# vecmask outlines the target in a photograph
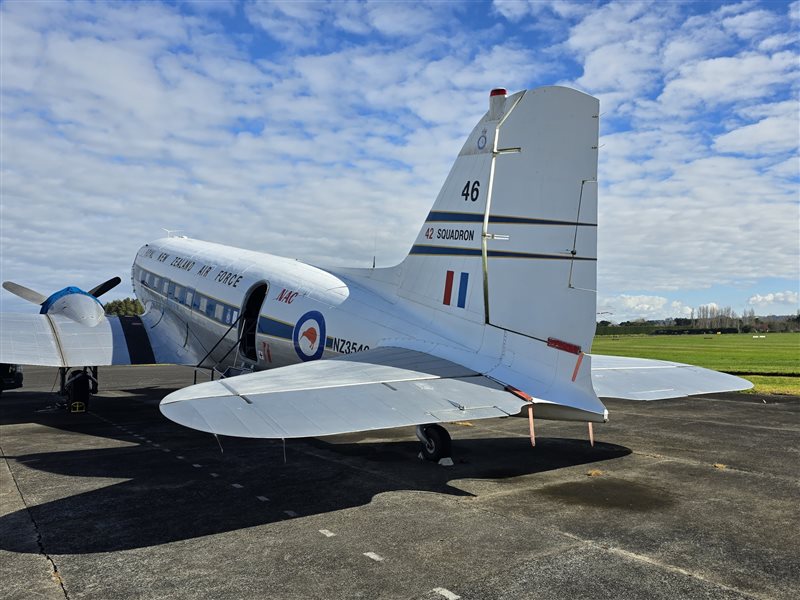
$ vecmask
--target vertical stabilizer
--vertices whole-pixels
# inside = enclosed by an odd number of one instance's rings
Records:
[[[467,138],[402,268],[400,295],[439,310],[545,342],[553,339],[574,349],[588,351],[594,333],[596,304],[598,99],[564,87],[545,87],[509,95],[501,89],[491,91],[489,109]]]

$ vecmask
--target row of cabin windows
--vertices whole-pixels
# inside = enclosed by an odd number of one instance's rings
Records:
[[[135,278],[148,288],[165,296],[169,299],[203,314],[223,324],[230,325],[239,318],[239,309],[203,295],[190,288],[185,287],[167,279],[156,275],[137,266],[135,270]]]

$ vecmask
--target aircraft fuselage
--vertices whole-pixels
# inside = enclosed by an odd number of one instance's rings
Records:
[[[368,350],[384,338],[413,336],[414,325],[397,312],[397,299],[393,302],[343,276],[292,259],[173,236],[143,246],[138,252],[132,268],[133,286],[136,295],[148,309],[146,325],[168,329],[174,344],[206,366],[226,367],[244,360],[257,369],[267,369],[305,361]]]

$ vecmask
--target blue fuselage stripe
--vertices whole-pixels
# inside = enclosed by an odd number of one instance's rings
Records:
[[[488,258],[519,258],[530,259],[553,260],[566,260],[589,261],[596,261],[596,258],[588,257],[583,257],[568,255],[557,255],[530,253],[504,251],[488,250]]]
[[[474,249],[466,248],[450,247],[442,246],[414,245],[409,252],[410,254],[431,255],[445,255],[468,256],[481,256],[481,251],[478,247]]]
[[[531,218],[497,215],[489,215],[489,223],[500,224],[517,224],[540,225],[571,226],[580,226],[597,227],[596,223],[577,222],[549,219]],[[484,215],[479,213],[467,213],[443,211],[431,211],[427,217],[426,222],[465,222],[482,223],[484,219]]]
[[[427,217],[426,222],[435,222],[439,221],[448,222],[483,222],[484,217],[483,214],[473,213],[446,212],[444,211],[431,211]]]
[[[482,254],[480,249],[475,249],[441,246],[414,245],[408,254],[415,255],[465,256],[480,257]],[[514,258],[552,260],[567,260],[590,261],[595,261],[598,259],[591,257],[584,257],[568,255],[558,255],[492,250],[488,250],[487,254],[489,258]]]
[[[293,327],[285,323],[262,316],[260,316],[258,323],[258,333],[274,337],[292,340]]]

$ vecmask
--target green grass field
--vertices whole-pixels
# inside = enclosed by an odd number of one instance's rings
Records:
[[[598,336],[594,339],[592,353],[666,360],[690,364],[739,375],[753,382],[755,386],[752,393],[785,394],[800,395],[800,333],[767,333],[765,338],[753,338],[751,334],[705,336],[701,335],[625,336]]]

